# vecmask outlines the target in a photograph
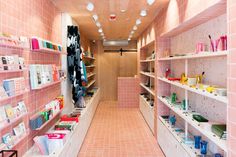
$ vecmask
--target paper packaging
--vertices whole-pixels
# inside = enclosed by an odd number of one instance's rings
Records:
[[[59,149],[63,147],[66,141],[66,134],[58,133],[49,133],[47,134],[46,134],[48,138],[47,144],[49,153],[50,154]]]

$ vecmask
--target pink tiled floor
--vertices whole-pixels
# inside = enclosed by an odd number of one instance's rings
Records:
[[[99,106],[86,137],[78,157],[164,157],[160,149],[146,123],[138,109],[130,108],[118,108],[115,102],[102,102]]]

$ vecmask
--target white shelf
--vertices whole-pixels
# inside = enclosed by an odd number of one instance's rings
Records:
[[[84,59],[96,60],[96,58],[88,56],[83,56]]]
[[[153,110],[153,108],[150,104],[144,97],[145,96],[140,95],[140,98],[144,101],[146,106],[147,106],[151,109]],[[153,116],[154,116],[154,115],[153,114]]]
[[[86,103],[86,108],[84,108],[79,118],[79,121],[75,128],[67,135],[66,140],[66,141],[63,147],[59,149],[54,151],[52,154],[48,155],[41,155],[35,145],[34,145],[22,156],[25,157],[71,157],[77,157],[82,144],[87,132],[98,105],[100,100],[100,91],[101,90],[97,89],[92,98],[87,102]]]
[[[165,120],[161,117],[159,117],[159,119],[162,123],[175,138],[180,144],[184,149],[191,157],[195,157],[199,155],[199,156],[201,155],[200,150],[201,149],[195,149],[193,144],[185,144],[183,140],[184,136],[184,133],[180,134],[182,133],[177,133],[174,129],[176,128],[171,127],[171,125]]]
[[[152,59],[148,60],[140,60],[141,63],[151,62],[155,62],[156,59]]]
[[[200,132],[205,136],[211,140],[213,142],[219,147],[225,151],[226,153],[227,151],[226,140],[223,140],[221,139],[216,135],[212,132],[205,129],[203,123],[202,124],[192,119],[192,113],[188,112],[185,111],[175,105],[171,103],[166,99],[159,96],[158,95],[158,99],[162,102],[168,107],[182,118],[188,123]]]
[[[158,80],[160,80],[164,82],[168,83],[172,85],[174,85],[183,89],[185,89],[194,93],[208,97],[224,103],[227,104],[228,102],[228,98],[226,96],[222,96],[216,95],[200,89],[192,88],[190,86],[182,84],[178,81],[170,81],[167,79],[162,77],[158,77]]]
[[[86,66],[86,68],[94,68],[96,66],[94,65],[88,65],[90,66]]]
[[[91,87],[96,81],[97,80],[94,80],[90,82],[86,87],[87,88]]]
[[[139,107],[142,114],[145,120],[149,127],[152,132],[153,134],[154,132],[154,112],[153,107],[150,106],[149,102],[146,101],[143,96],[140,96],[139,101]]]
[[[86,77],[89,78],[93,76],[97,74],[95,73],[91,73],[93,74],[90,74]]]
[[[204,58],[216,57],[227,56],[228,54],[228,52],[226,51],[219,51],[217,52],[201,52],[198,54],[186,54],[186,56],[179,56],[171,57],[161,58],[157,60],[159,61],[163,61],[174,60],[189,59]]]
[[[150,77],[155,78],[155,77],[154,73],[147,72],[141,71],[140,74]]]
[[[147,91],[154,96],[155,96],[155,94],[154,90],[148,87],[147,87],[142,83],[140,83],[140,87],[141,86]]]

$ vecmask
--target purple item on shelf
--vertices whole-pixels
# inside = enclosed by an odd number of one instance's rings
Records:
[[[33,38],[31,39],[32,45],[32,49],[34,50],[35,49],[39,49],[39,42],[37,38]]]

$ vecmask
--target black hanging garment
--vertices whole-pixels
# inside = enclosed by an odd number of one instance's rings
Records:
[[[82,87],[81,70],[83,70],[81,66],[82,59],[81,56],[82,54],[80,42],[80,35],[78,31],[78,27],[76,26],[68,26],[67,43],[67,52],[68,72],[69,78],[73,87],[72,89],[72,93],[73,97],[72,97],[75,107],[80,107],[81,101],[83,94],[84,96],[84,91]]]

